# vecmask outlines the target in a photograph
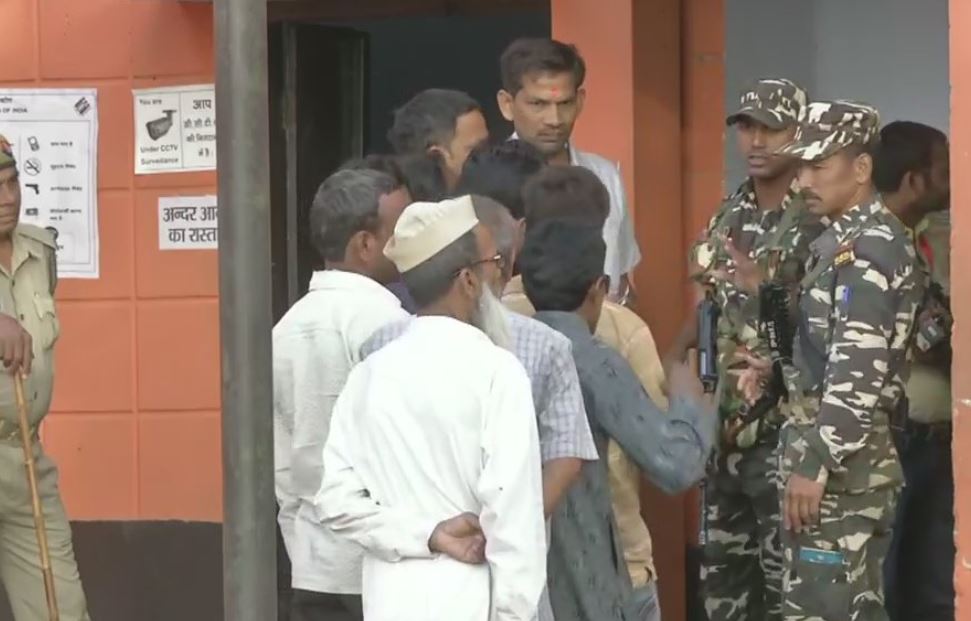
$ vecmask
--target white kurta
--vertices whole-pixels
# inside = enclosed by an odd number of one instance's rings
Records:
[[[482,332],[469,325],[447,317],[419,317],[403,335],[355,367],[334,408],[330,433],[324,451],[324,478],[316,502],[323,523],[364,547],[363,595],[366,621],[477,621],[533,619],[546,576],[546,553],[538,437],[530,386],[525,371],[512,354],[493,345]],[[485,565],[472,566],[430,553],[427,542],[437,523],[464,512],[477,514],[487,540]]]
[[[378,283],[362,275],[328,269],[314,274],[307,294],[293,306],[273,329],[274,433],[277,497],[280,508],[278,519],[292,565],[292,584],[295,588],[324,593],[361,593],[361,549],[350,542],[338,538],[318,521],[314,501],[322,478],[322,452],[329,431],[331,412],[352,368],[360,361],[360,346],[381,326],[407,316],[397,299]]]

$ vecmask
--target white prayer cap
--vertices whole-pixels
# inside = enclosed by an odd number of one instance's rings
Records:
[[[448,246],[473,229],[478,223],[470,195],[438,202],[415,202],[404,209],[396,224],[393,235],[384,248],[384,254],[403,273],[409,271],[440,252]]]

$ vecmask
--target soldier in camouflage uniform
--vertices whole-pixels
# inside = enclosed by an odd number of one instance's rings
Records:
[[[747,285],[727,276],[735,272],[734,254],[742,253],[759,267],[756,280],[774,277],[795,290],[808,254],[809,243],[822,231],[817,218],[807,211],[795,185],[798,160],[774,155],[778,149],[793,139],[800,114],[806,104],[806,92],[787,79],[761,79],[742,92],[740,109],[726,120],[737,129],[739,149],[748,164],[749,177],[721,204],[692,253],[692,267],[697,282],[712,293],[721,311],[718,323],[719,408],[722,425],[720,449],[713,460],[705,488],[701,540],[703,547],[702,579],[705,607],[710,621],[761,621],[781,618],[782,553],[779,538],[779,500],[776,480],[778,432],[782,420],[774,403],[768,408],[748,409],[735,387],[740,354],[766,352],[758,332],[757,282]],[[684,333],[697,331],[693,318]]]
[[[795,140],[781,151],[805,161],[797,177],[810,210],[832,223],[814,243],[798,305],[798,330],[792,360],[777,359],[787,388],[786,421],[781,438],[785,567],[783,586],[783,613],[786,620],[884,620],[881,566],[889,544],[894,508],[903,477],[890,433],[890,419],[903,403],[904,385],[908,371],[908,347],[923,287],[914,249],[906,228],[882,203],[872,184],[873,151],[878,143],[879,116],[874,108],[858,103],[839,101],[811,103]]]

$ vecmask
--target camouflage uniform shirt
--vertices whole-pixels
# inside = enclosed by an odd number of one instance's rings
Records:
[[[819,219],[807,210],[794,181],[778,209],[764,210],[758,206],[752,181],[748,180],[724,201],[710,221],[702,239],[692,248],[692,263],[698,274],[696,280],[713,288],[716,301],[721,310],[718,325],[718,366],[721,379],[720,413],[723,418],[731,419],[739,415],[744,400],[738,391],[736,379],[728,375],[732,368],[740,365],[733,360],[736,350],[745,348],[755,353],[767,354],[758,329],[758,297],[739,290],[733,282],[713,279],[711,271],[735,267],[721,241],[722,236],[730,237],[737,248],[744,251],[767,273],[771,255],[778,261],[777,276],[793,289],[797,288],[801,272],[810,254],[809,245],[823,231]],[[738,444],[743,445],[754,443],[753,434],[742,432]],[[780,422],[777,411],[768,415]]]
[[[915,315],[923,295],[922,276],[907,229],[877,198],[849,210],[812,244],[813,253],[800,297],[800,324],[794,350],[794,365],[787,366],[785,374],[790,399],[785,409],[796,437],[787,435],[786,466],[798,475],[827,483],[830,492],[858,492],[900,485],[902,478],[889,427],[890,418],[901,405],[907,373],[908,351]]]

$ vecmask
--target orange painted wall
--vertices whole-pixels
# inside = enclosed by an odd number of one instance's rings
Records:
[[[221,519],[220,405],[216,251],[159,252],[157,232],[157,197],[164,195],[215,193],[215,173],[133,176],[133,88],[213,82],[212,5],[156,0],[3,0],[0,4],[0,23],[6,24],[0,42],[0,84],[4,87],[97,87],[100,131],[98,166],[101,278],[95,281],[62,280],[57,295],[63,334],[56,350],[56,386],[52,410],[42,430],[43,441],[60,466],[63,495],[72,519]]]
[[[556,38],[577,44],[588,64],[587,104],[574,138],[578,145],[620,162],[644,259],[636,274],[639,296],[638,311],[648,322],[661,348],[670,344],[685,315],[687,297],[670,296],[685,289],[686,246],[718,204],[722,186],[723,93],[724,73],[724,9],[721,0],[670,0],[598,2],[583,0],[552,0],[552,31]],[[685,545],[697,531],[697,495],[672,498],[646,486],[642,504],[653,535],[665,618],[685,619]]]
[[[682,5],[682,136],[681,155],[682,223],[683,229],[681,260],[687,264],[687,250],[717,208],[723,193],[724,162],[722,156],[725,127],[723,99],[725,75],[725,3],[721,1],[701,0],[685,0]],[[687,499],[685,515],[685,535],[690,544],[696,544],[700,526],[700,494],[694,492]],[[686,306],[691,297],[690,287],[685,283],[683,296]]]
[[[555,38],[577,45],[587,64],[586,90],[587,94],[585,107],[574,134],[574,141],[580,149],[594,151],[612,160],[619,162],[630,204],[636,204],[636,188],[633,182],[634,148],[631,132],[634,110],[633,96],[632,13],[630,1],[594,2],[587,0],[551,0],[552,33]]]
[[[954,424],[953,454],[956,496],[955,505],[958,553],[955,566],[958,601],[956,619],[971,619],[971,487],[971,458],[967,448],[971,445],[971,366],[971,280],[967,276],[971,271],[971,179],[966,173],[971,167],[971,4],[963,0],[951,0],[949,9],[950,33],[951,117],[950,128],[951,144],[952,234],[951,253],[952,293],[952,310],[955,316],[953,376]]]

